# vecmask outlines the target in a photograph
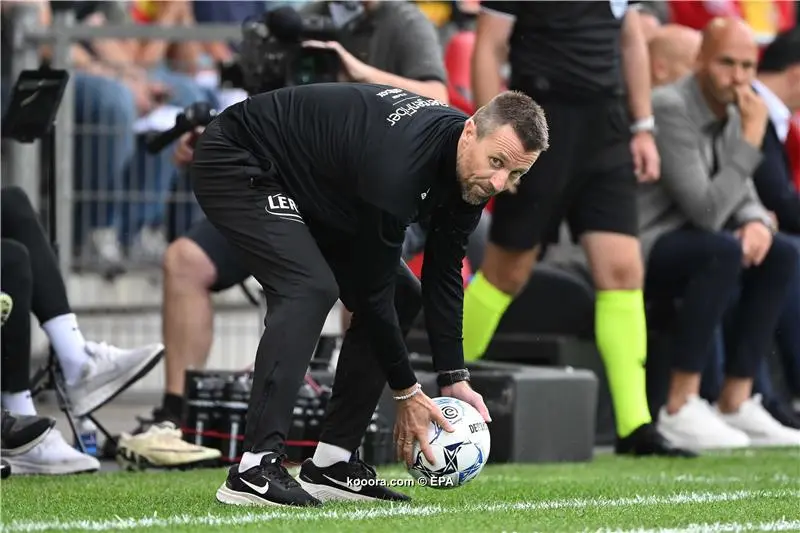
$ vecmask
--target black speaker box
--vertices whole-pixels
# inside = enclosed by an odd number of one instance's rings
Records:
[[[598,380],[592,372],[570,368],[535,367],[497,362],[481,361],[469,365],[472,387],[482,395],[493,419],[489,426],[492,438],[491,462],[505,463],[510,462],[538,463],[564,461],[587,461],[593,457]],[[412,361],[426,393],[430,396],[437,396],[441,393],[435,383],[432,358],[417,355]]]

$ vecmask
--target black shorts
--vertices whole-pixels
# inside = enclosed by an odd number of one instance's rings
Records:
[[[236,251],[218,229],[208,220],[208,219],[204,218],[194,224],[184,236],[197,244],[209,258],[214,265],[217,275],[215,283],[211,287],[211,292],[220,292],[245,281],[250,275],[243,265]]]
[[[601,231],[635,236],[638,232],[636,205],[636,179],[629,147],[630,137],[626,108],[621,100],[610,100],[605,102],[579,104],[551,101],[540,101],[548,121],[550,147],[523,178],[516,193],[502,193],[495,200],[490,238],[492,243],[510,250],[528,250],[538,245],[557,241],[561,220],[567,219],[574,240],[586,232]]]

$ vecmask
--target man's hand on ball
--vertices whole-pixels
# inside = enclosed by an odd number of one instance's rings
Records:
[[[446,431],[451,432],[455,430],[444,417],[439,407],[426,395],[421,391],[407,399],[397,401],[397,415],[394,429],[397,457],[403,459],[408,467],[414,463],[413,452],[414,442],[419,441],[421,450],[428,461],[434,464],[435,458],[428,442],[428,431],[431,420],[442,427]]]
[[[481,394],[472,389],[468,381],[462,381],[449,386],[442,387],[441,392],[442,396],[452,397],[464,401],[476,409],[483,418],[486,423],[491,422],[491,417]]]

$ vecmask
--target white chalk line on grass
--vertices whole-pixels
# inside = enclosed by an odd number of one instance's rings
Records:
[[[796,485],[800,486],[800,477],[791,477],[784,474],[765,475],[754,475],[742,477],[734,476],[702,476],[691,474],[668,474],[663,472],[658,475],[644,476],[626,476],[625,479],[636,482],[651,483],[657,482],[668,483],[722,484],[739,483],[753,483],[766,482],[784,484]]]
[[[769,498],[800,498],[800,491],[786,490],[771,490],[755,491],[744,490],[726,493],[694,492],[681,493],[665,496],[640,496],[621,498],[566,499],[508,503],[478,504],[465,506],[419,505],[400,504],[349,511],[301,509],[250,512],[234,515],[179,515],[163,517],[127,518],[118,517],[112,520],[39,521],[15,522],[1,525],[0,531],[9,533],[51,531],[96,531],[113,529],[126,530],[160,527],[195,526],[235,526],[279,520],[306,522],[329,520],[357,521],[401,517],[422,517],[469,512],[487,513],[530,512],[569,509],[581,509],[607,507],[630,507],[664,505],[703,504]]]
[[[710,485],[723,485],[735,483],[747,484],[767,482],[785,485],[795,485],[800,486],[800,477],[791,477],[784,474],[739,476],[705,476],[690,474],[673,474],[662,473],[651,475],[620,475],[619,479],[636,483],[650,484],[659,483],[680,483]],[[508,475],[493,475],[485,478],[478,477],[471,483],[498,485],[523,484],[531,484],[531,478],[527,477]],[[575,477],[565,476],[544,476],[543,479],[549,483],[562,481],[567,482],[574,481]]]
[[[607,529],[593,530],[594,533],[727,533],[750,532],[755,531],[768,532],[796,531],[800,530],[800,520],[789,520],[782,518],[783,519],[768,522],[754,523],[742,523],[736,522],[691,524],[680,528],[636,529],[619,530]]]

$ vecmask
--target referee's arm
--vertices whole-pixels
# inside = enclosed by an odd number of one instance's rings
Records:
[[[491,99],[503,90],[503,81],[501,71],[508,58],[509,39],[513,30],[515,19],[516,2],[482,2],[476,25],[476,37],[471,68],[471,81],[473,98],[476,108],[486,105]]]
[[[470,206],[456,212],[445,209],[438,210],[432,217],[425,249],[422,271],[422,296],[425,321],[435,369],[438,373],[465,368],[463,349],[463,288],[462,265],[470,235],[478,225],[483,206]]]
[[[355,311],[364,322],[391,390],[401,391],[415,385],[417,381],[398,320],[394,302],[395,287],[398,265],[401,259],[404,230],[395,220],[377,209],[369,207],[362,215],[357,237],[356,270],[358,274],[358,307]]]
[[[623,71],[629,97],[629,105],[630,113],[634,121],[638,121],[652,117],[652,107],[651,100],[652,94],[649,53],[646,39],[642,29],[640,11],[633,9],[628,9],[623,23],[621,40]]]

